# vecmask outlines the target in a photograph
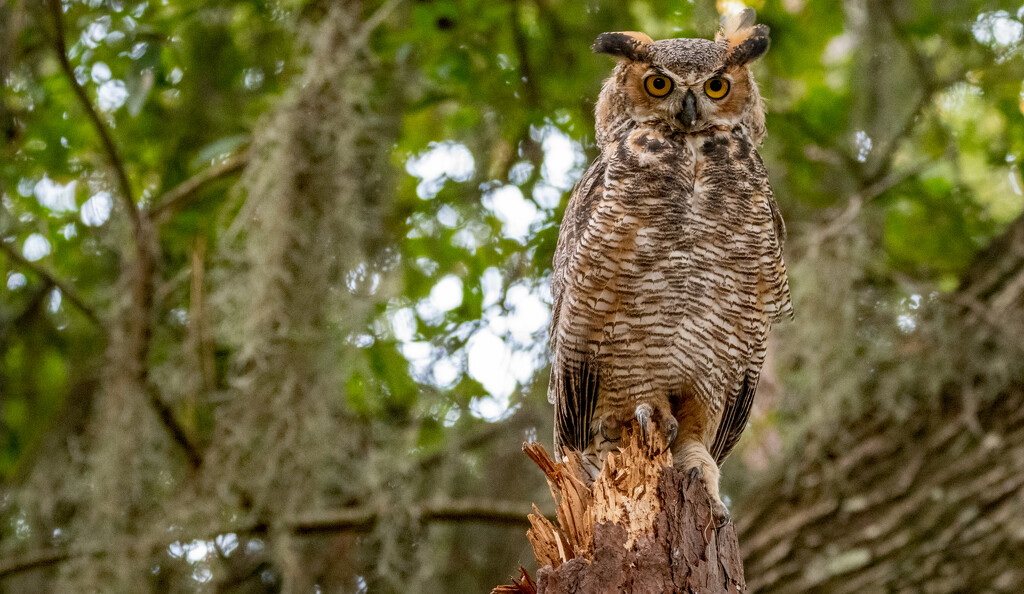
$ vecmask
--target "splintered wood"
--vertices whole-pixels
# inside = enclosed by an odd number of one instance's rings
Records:
[[[664,468],[671,467],[673,462],[671,454],[663,444],[657,443],[658,451],[650,451],[640,440],[638,433],[634,432],[630,439],[630,445],[616,454],[609,454],[598,478],[593,485],[595,522],[609,522],[626,527],[626,548],[632,548],[639,537],[652,534],[654,523],[662,509],[658,493],[658,483]],[[661,437],[657,434],[651,437]]]
[[[521,578],[512,578],[513,585],[502,585],[498,586],[492,590],[492,594],[537,594],[537,586],[525,568],[520,567]]]
[[[575,592],[679,592],[699,594],[739,594],[746,591],[741,560],[733,525],[715,531],[707,492],[702,480],[690,481],[687,472],[672,468],[672,455],[656,437],[648,444],[634,428],[623,433],[624,448],[609,454],[596,480],[590,485],[579,454],[566,449],[562,462],[556,462],[538,442],[524,444],[524,451],[545,474],[555,503],[557,524],[550,520],[534,505],[527,534],[539,566],[536,584],[523,568],[520,579],[494,589],[492,594],[521,594]]]
[[[552,497],[556,503],[559,528],[541,514],[536,505],[532,506],[534,511],[528,517],[532,527],[527,533],[539,565],[556,567],[569,559],[588,556],[592,552],[594,523],[593,514],[593,494],[583,479],[585,475],[579,455],[567,450],[564,463],[556,463],[538,442],[524,444],[524,452],[545,472]]]

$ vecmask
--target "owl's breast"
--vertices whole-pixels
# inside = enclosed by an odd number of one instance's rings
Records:
[[[615,392],[663,388],[681,381],[706,398],[722,393],[733,376],[744,366],[767,329],[762,281],[778,263],[777,254],[770,249],[773,232],[766,177],[747,164],[757,158],[749,142],[730,133],[674,140],[647,129],[637,129],[620,141],[608,158],[604,192],[589,216],[567,275],[560,332],[564,344],[582,355],[588,353],[600,363],[608,390]]]
[[[608,179],[624,189],[617,198],[643,216],[655,213],[666,214],[664,209],[679,205],[680,198],[684,200],[692,193],[695,179],[695,154],[689,146],[676,137],[664,135],[654,128],[638,128],[617,144],[614,157],[610,160]]]
[[[705,215],[713,217],[716,222],[731,226],[731,231],[758,234],[759,229],[741,227],[748,223],[760,224],[772,222],[767,202],[769,197],[765,191],[769,184],[755,149],[745,135],[736,131],[688,137],[686,143],[694,161],[695,206]]]

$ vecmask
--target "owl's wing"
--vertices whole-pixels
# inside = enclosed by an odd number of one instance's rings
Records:
[[[550,344],[552,352],[556,352],[558,328],[566,277],[570,262],[579,246],[579,237],[590,218],[593,210],[604,194],[606,163],[603,153],[591,165],[576,185],[572,193],[561,223],[554,257],[551,281],[552,302],[552,319],[550,329]]]
[[[719,466],[731,452],[739,440],[748,422],[760,374],[759,368],[755,369],[748,369],[739,390],[738,394],[728,400],[710,452]]]
[[[766,169],[760,156],[755,150],[754,155],[754,171],[757,178],[761,180],[759,192],[766,198],[772,221],[774,233],[768,255],[774,265],[766,271],[765,279],[770,287],[767,302],[772,303],[770,321],[773,322],[783,318],[793,318],[793,312],[791,298],[784,261],[783,252],[785,242],[787,238],[787,229],[771,187]],[[761,339],[762,343],[767,338],[767,326],[765,336]]]
[[[784,245],[787,239],[787,229],[770,186],[766,186],[769,200],[768,202],[773,220],[773,224],[777,241],[781,249]],[[761,168],[764,168],[763,163],[760,164]],[[757,161],[760,163],[760,156]]]
[[[555,253],[551,280],[552,298],[552,319],[550,329],[550,344],[553,355],[548,392],[548,401],[554,404],[555,414],[554,432],[556,454],[560,457],[562,445],[582,451],[590,441],[590,422],[597,401],[598,379],[595,368],[586,362],[574,360],[565,353],[558,339],[560,326],[572,322],[561,317],[567,275],[579,245],[579,238],[590,219],[593,210],[604,194],[606,158],[602,155],[597,158],[574,188],[562,221]]]
[[[754,177],[760,181],[760,187],[755,190],[767,203],[774,236],[769,238],[769,248],[763,256],[767,261],[762,260],[762,271],[766,292],[760,298],[765,307],[762,314],[760,331],[753,338],[753,356],[748,365],[738,390],[727,398],[722,417],[710,452],[718,464],[722,463],[739,441],[749,419],[765,354],[768,331],[773,322],[783,317],[792,316],[792,306],[783,257],[783,247],[786,237],[786,227],[773,194],[763,162],[758,154],[754,152]]]

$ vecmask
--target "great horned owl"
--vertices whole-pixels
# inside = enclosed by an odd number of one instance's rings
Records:
[[[552,274],[553,312],[551,329],[552,367],[548,395],[555,408],[555,450],[560,453],[564,446],[579,450],[595,475],[608,451],[616,447],[622,427],[636,418],[644,429],[651,426],[664,433],[673,453],[675,466],[705,477],[720,525],[729,519],[718,492],[719,466],[736,444],[747,423],[766,350],[766,338],[772,323],[792,312],[782,247],[785,231],[762,160],[756,150],[765,132],[764,106],[748,66],[769,48],[768,27],[754,24],[754,11],[749,9],[725,21],[716,39],[671,39],[656,41],[638,32],[603,33],[591,49],[619,58],[612,75],[605,82],[596,107],[596,139],[601,152],[574,190],[561,225]]]

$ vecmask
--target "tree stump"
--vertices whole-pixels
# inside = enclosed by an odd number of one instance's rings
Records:
[[[673,469],[671,454],[660,447],[643,442],[635,428],[624,435],[626,447],[608,457],[597,479],[589,485],[578,453],[566,450],[563,462],[557,464],[538,442],[524,444],[524,452],[545,472],[557,509],[557,525],[542,515],[535,505],[527,534],[540,567],[535,583],[524,569],[512,585],[497,586],[491,594],[532,594],[637,592],[673,592],[699,594],[734,594],[746,592],[742,561],[733,523],[716,531],[706,488],[701,478],[691,480],[688,471]]]

